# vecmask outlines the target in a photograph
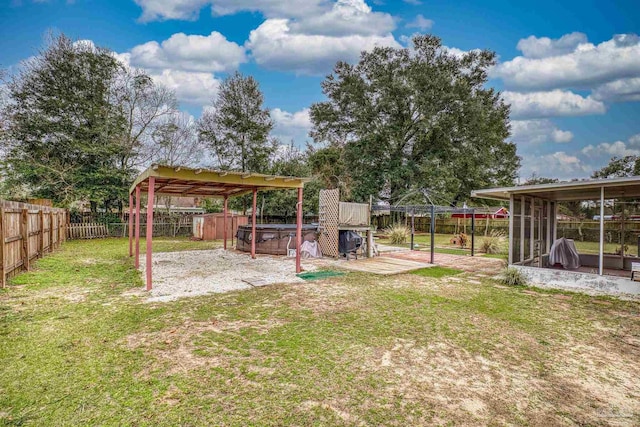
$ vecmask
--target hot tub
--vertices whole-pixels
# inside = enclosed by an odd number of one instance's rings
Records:
[[[287,255],[287,244],[292,249],[295,249],[296,224],[256,224],[256,253],[278,255]],[[249,223],[248,225],[239,225],[237,233],[237,249],[242,251],[251,252],[252,227]],[[316,240],[317,236],[317,225],[305,224],[302,227],[302,232],[303,240],[312,241]],[[289,245],[289,239],[291,239],[291,243]]]

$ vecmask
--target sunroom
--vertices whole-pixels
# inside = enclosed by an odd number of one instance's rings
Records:
[[[634,214],[640,194],[640,176],[632,177],[575,181],[478,190],[473,192],[471,197],[504,201],[509,201],[509,231],[508,264],[521,268],[535,282],[562,282],[562,286],[574,284],[578,287],[587,287],[636,294],[640,293],[640,285],[630,280],[635,263],[640,263],[638,256],[640,228],[640,222]],[[577,203],[592,208],[593,214],[590,218],[559,224],[558,217],[560,206]],[[593,225],[592,233],[586,237],[581,227]],[[579,236],[571,232],[576,226]]]

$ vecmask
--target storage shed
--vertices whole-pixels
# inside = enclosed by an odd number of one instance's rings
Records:
[[[224,229],[224,221],[225,223],[224,213],[212,213],[193,217],[193,238],[204,240],[223,240],[225,236]],[[226,236],[231,236],[233,246],[233,238],[236,236],[239,225],[247,225],[249,222],[249,216],[245,215],[240,215],[228,214],[227,219],[227,231]]]

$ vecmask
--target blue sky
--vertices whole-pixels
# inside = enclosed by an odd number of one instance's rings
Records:
[[[411,34],[428,32],[437,35],[454,52],[480,48],[494,50],[501,60],[492,72],[490,84],[503,92],[504,99],[512,104],[512,136],[523,159],[522,178],[533,174],[563,178],[586,177],[614,156],[640,153],[640,25],[640,1],[554,1],[518,2],[502,0],[442,2],[423,0],[110,0],[5,0],[0,9],[0,67],[15,71],[21,61],[37,53],[48,30],[61,31],[73,38],[92,40],[95,44],[110,48],[132,66],[145,68],[157,81],[176,90],[182,108],[197,118],[216,92],[219,82],[229,73],[237,69],[258,78],[276,125],[274,133],[286,143],[290,140],[303,147],[310,124],[307,109],[314,102],[323,100],[320,83],[337,59],[356,61],[359,52],[377,45],[404,46]]]

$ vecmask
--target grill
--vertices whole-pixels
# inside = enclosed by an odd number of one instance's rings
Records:
[[[350,254],[354,254],[357,260],[357,252],[361,247],[363,243],[362,237],[357,233],[353,231],[347,230],[340,230],[339,233],[339,253],[344,256],[348,259]]]

